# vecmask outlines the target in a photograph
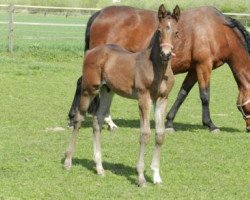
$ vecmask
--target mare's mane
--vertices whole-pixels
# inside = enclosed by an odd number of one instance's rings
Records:
[[[227,24],[225,24],[231,28],[237,28],[242,35],[244,39],[244,41],[243,42],[245,47],[248,52],[249,56],[250,54],[250,35],[246,28],[238,21],[237,20],[232,18],[228,16],[226,18]]]

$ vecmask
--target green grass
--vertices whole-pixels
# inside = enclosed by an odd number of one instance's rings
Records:
[[[197,86],[193,89],[177,116],[175,123],[177,132],[173,134],[167,135],[166,141],[163,147],[161,163],[161,172],[164,183],[160,186],[153,186],[152,181],[152,175],[149,167],[154,143],[153,134],[145,156],[146,162],[146,172],[148,183],[147,188],[137,188],[136,183],[136,173],[134,168],[138,151],[139,121],[137,105],[136,101],[124,99],[116,95],[112,107],[112,116],[120,129],[115,133],[110,133],[105,124],[102,136],[102,143],[104,166],[106,170],[106,177],[100,177],[95,174],[94,165],[92,159],[92,144],[91,117],[87,121],[79,134],[77,148],[73,161],[73,169],[69,172],[63,169],[64,152],[70,139],[71,130],[67,129],[67,114],[74,92],[76,79],[80,75],[82,59],[78,58],[64,62],[47,60],[41,61],[39,57],[24,57],[22,53],[16,52],[12,58],[5,53],[0,53],[0,89],[1,93],[0,104],[0,119],[1,123],[0,132],[0,199],[137,199],[248,199],[249,195],[250,177],[249,169],[250,165],[249,156],[250,135],[245,132],[245,126],[241,116],[236,108],[237,88],[230,71],[226,65],[213,72],[211,100],[211,111],[213,120],[222,129],[220,134],[212,134],[201,126],[201,110]],[[169,104],[172,104],[184,76],[178,75],[176,84],[170,96]],[[57,126],[65,127],[65,131],[60,132],[44,131],[49,127]],[[152,129],[154,123],[152,118]]]
[[[71,137],[71,130],[67,128],[67,115],[75,90],[75,82],[81,73],[83,40],[72,40],[68,39],[60,40],[22,40],[24,36],[35,36],[35,31],[39,32],[39,36],[50,36],[45,31],[53,31],[58,38],[65,34],[70,35],[68,31],[77,36],[83,37],[83,30],[44,27],[39,29],[34,27],[17,27],[15,49],[13,56],[8,55],[5,51],[6,46],[3,26],[0,26],[0,123],[0,199],[166,199],[249,199],[250,175],[249,171],[250,165],[249,155],[250,135],[245,132],[245,123],[235,105],[238,93],[236,84],[227,64],[213,72],[211,84],[211,110],[213,122],[222,129],[219,134],[212,134],[201,126],[201,109],[197,85],[191,92],[178,114],[175,121],[176,133],[167,135],[165,143],[163,147],[161,161],[161,173],[164,183],[159,186],[153,185],[150,164],[154,142],[154,123],[151,117],[152,137],[145,156],[146,164],[146,173],[148,184],[146,188],[137,188],[136,183],[136,172],[134,168],[139,147],[139,115],[136,101],[124,99],[115,95],[112,107],[112,116],[120,129],[115,133],[110,133],[105,125],[102,134],[102,145],[104,165],[106,176],[100,177],[96,175],[92,158],[92,139],[91,120],[90,116],[79,133],[77,148],[74,157],[72,171],[65,171],[63,167],[64,153]],[[169,106],[172,105],[185,75],[178,75],[176,83],[169,99]],[[57,126],[64,127],[65,131],[59,132],[45,131],[48,128]],[[64,22],[67,18],[50,15],[46,19]],[[76,17],[74,22],[79,22],[84,19]],[[37,16],[42,21],[44,17],[34,15],[33,20]],[[21,15],[16,20],[20,20],[26,15]],[[0,12],[0,22],[2,16]]]

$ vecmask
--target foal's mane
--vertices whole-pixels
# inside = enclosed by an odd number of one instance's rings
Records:
[[[248,31],[246,29],[240,22],[235,19],[232,18],[228,16],[226,17],[227,25],[231,28],[237,28],[240,32],[242,35],[244,39],[244,45],[250,56],[250,35]]]

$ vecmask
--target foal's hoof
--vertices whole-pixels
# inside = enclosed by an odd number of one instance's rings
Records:
[[[72,166],[72,162],[71,159],[66,159],[65,158],[64,167],[66,170],[70,170]]]
[[[146,187],[146,181],[144,177],[143,179],[139,179],[137,185],[138,183],[138,187]]]
[[[216,129],[211,130],[211,133],[219,133],[220,131],[220,129],[218,128],[214,128]]]
[[[169,133],[174,133],[175,131],[175,129],[173,128],[166,128],[166,132]]]
[[[162,182],[162,180],[160,179],[158,180],[154,180],[154,184],[156,185],[160,185]]]
[[[97,175],[101,176],[105,176],[105,170],[102,168],[98,168],[96,169],[97,171]]]
[[[160,173],[154,173],[153,179],[153,183],[157,185],[162,183],[162,180],[159,174]]]

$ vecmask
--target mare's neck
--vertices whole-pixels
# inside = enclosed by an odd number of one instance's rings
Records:
[[[245,90],[249,90],[250,86],[250,56],[246,50],[242,48],[237,48],[239,49],[235,50],[234,54],[230,60],[228,64],[229,64],[232,71],[235,79],[239,88],[240,89]]]

